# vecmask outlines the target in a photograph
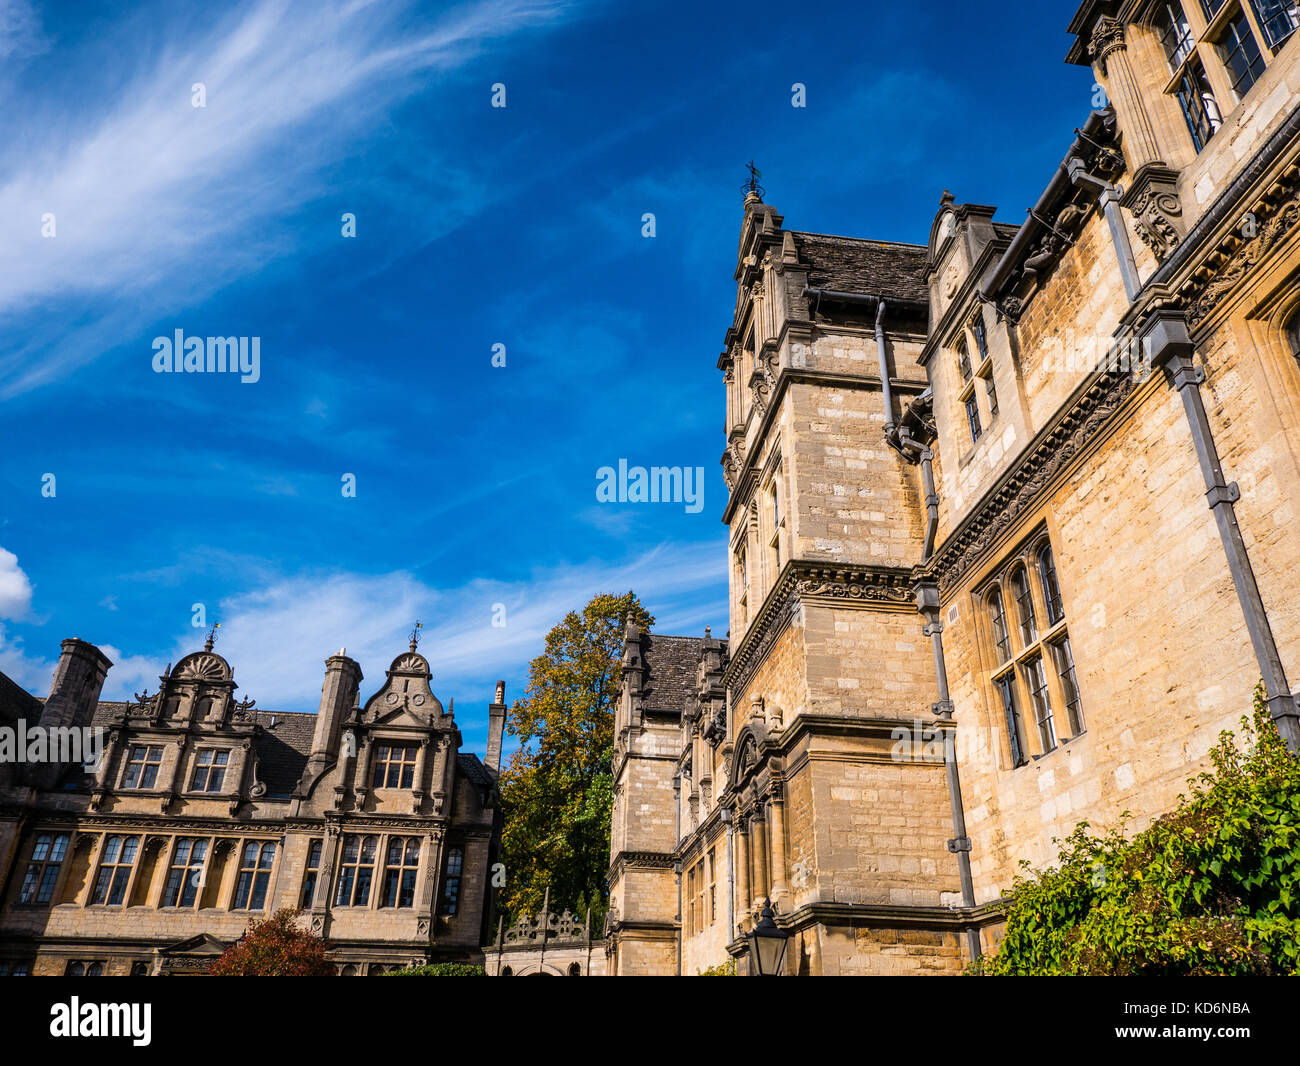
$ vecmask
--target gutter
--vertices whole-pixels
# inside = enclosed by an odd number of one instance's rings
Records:
[[[983,295],[994,298],[1002,292],[1019,260],[1028,250],[1030,243],[1044,229],[1036,216],[1045,215],[1063,192],[1073,187],[1068,166],[1072,160],[1084,154],[1090,139],[1095,139],[1104,129],[1114,112],[1108,111],[1092,111],[1040,198],[995,267],[988,286],[983,290]]]

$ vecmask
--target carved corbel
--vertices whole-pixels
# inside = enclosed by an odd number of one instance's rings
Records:
[[[1121,203],[1130,211],[1134,220],[1134,228],[1140,238],[1151,250],[1158,260],[1164,261],[1182,239],[1184,222],[1182,205],[1177,190],[1177,172],[1165,167],[1151,166],[1142,169],[1135,178],[1132,186]]]

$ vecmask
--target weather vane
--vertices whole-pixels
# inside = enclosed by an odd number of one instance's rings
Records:
[[[752,194],[756,195],[760,200],[764,196],[765,191],[759,183],[761,173],[756,167],[752,159],[746,164],[750,175],[748,182],[741,188],[747,195]]]
[[[420,634],[422,627],[422,623],[417,619],[415,622],[414,627],[410,635],[410,649],[412,652],[416,651],[419,642]]]
[[[221,627],[221,623],[215,623],[208,632],[204,650],[210,652],[213,650],[217,632]]]

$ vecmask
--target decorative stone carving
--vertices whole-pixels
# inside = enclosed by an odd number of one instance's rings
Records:
[[[228,679],[229,675],[228,667],[220,657],[211,653],[198,653],[188,657],[182,662],[173,676],[177,678],[219,682]]]
[[[1135,379],[1130,373],[1100,376],[1049,437],[1041,441],[1011,472],[1004,485],[995,493],[987,507],[975,515],[967,528],[950,539],[942,554],[933,561],[930,569],[939,575],[939,586],[944,592],[954,587],[985,553],[1024,512],[1036,506],[1044,489],[1096,435],[1135,388]]]
[[[1159,260],[1164,260],[1182,238],[1179,231],[1171,220],[1182,216],[1182,206],[1176,191],[1148,185],[1139,192],[1128,206],[1134,217],[1134,227],[1138,235]]]
[[[1279,241],[1300,223],[1300,191],[1297,186],[1300,176],[1293,174],[1286,185],[1277,187],[1274,203],[1258,206],[1253,213],[1255,237],[1233,247],[1231,243],[1240,240],[1237,231],[1219,250],[1221,264],[1215,269],[1206,264],[1184,293],[1189,327],[1194,327],[1204,320],[1239,283],[1272,249]]]
[[[1089,56],[1105,75],[1107,68],[1107,60],[1114,52],[1126,48],[1125,27],[1119,20],[1109,16],[1102,16],[1095,25],[1089,44]]]

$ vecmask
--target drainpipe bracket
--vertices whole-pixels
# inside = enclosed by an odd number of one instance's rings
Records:
[[[943,626],[942,622],[936,621],[923,626],[922,634],[927,637],[931,637],[942,634],[943,630]]]
[[[942,700],[934,703],[931,708],[932,712],[936,717],[944,719],[952,719],[954,711],[954,703],[950,700]]]
[[[932,506],[937,507],[939,503],[939,496],[936,494],[931,494],[926,497],[925,501],[927,508]]]
[[[954,854],[962,852],[971,852],[972,848],[970,837],[960,837],[962,838],[951,839],[946,842],[948,850]]]
[[[1238,501],[1241,495],[1238,484],[1235,482],[1214,486],[1207,491],[1206,496],[1211,510],[1225,503],[1232,504]]]

